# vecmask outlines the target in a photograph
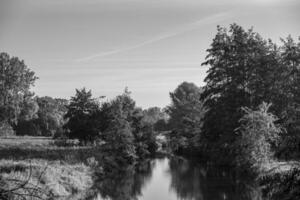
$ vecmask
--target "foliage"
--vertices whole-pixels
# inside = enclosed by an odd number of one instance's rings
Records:
[[[170,135],[171,139],[171,143],[172,149],[176,151],[180,149],[191,149],[195,148],[197,143],[200,139],[201,130],[202,124],[202,119],[204,115],[205,111],[202,101],[200,99],[200,95],[202,90],[193,83],[183,82],[177,87],[173,93],[170,93],[171,101],[171,105],[166,109],[170,117],[169,121],[169,125],[173,132]]]
[[[277,60],[273,57],[276,56],[276,46],[270,41],[268,42],[262,39],[260,35],[251,29],[246,31],[241,27],[233,23],[228,31],[224,28],[218,27],[218,31],[212,43],[205,61],[202,65],[210,65],[207,76],[205,80],[207,84],[204,89],[202,99],[205,99],[205,105],[209,109],[205,117],[203,129],[207,137],[212,141],[224,143],[230,143],[235,140],[234,129],[238,127],[238,121],[242,115],[240,108],[246,106],[250,108],[254,108],[260,104],[265,98],[270,98],[271,94],[270,88],[274,83],[276,75]]]
[[[92,93],[84,88],[80,90],[76,89],[76,94],[71,99],[69,105],[67,105],[67,112],[64,116],[67,121],[64,127],[68,133],[68,137],[78,139],[84,143],[94,141],[99,135],[99,131],[97,127],[97,123],[94,122],[97,120],[97,116],[99,109],[99,104],[96,100],[92,98]]]
[[[239,140],[237,140],[238,162],[243,165],[248,165],[251,167],[260,167],[264,165],[270,161],[273,157],[272,147],[276,146],[280,138],[279,135],[282,131],[282,130],[279,126],[275,124],[277,117],[268,111],[271,105],[272,104],[262,103],[257,110],[253,110],[245,107],[243,110],[245,112],[244,116],[240,119],[241,125],[239,129],[240,135],[241,133]]]
[[[144,158],[151,155],[154,155],[158,147],[156,143],[156,139],[154,129],[154,125],[156,122],[151,123],[147,120],[144,119],[148,117],[142,109],[136,108],[135,109],[133,113],[131,125],[132,126],[132,130],[134,137],[134,141],[137,155],[141,158]]]
[[[287,131],[288,137],[300,141],[298,131],[299,127],[300,103],[299,83],[300,79],[299,67],[300,59],[300,42],[296,43],[290,36],[282,41],[283,45],[279,46],[275,44],[270,40],[265,40],[257,33],[252,30],[254,29],[245,30],[240,26],[236,24],[231,24],[229,30],[218,26],[216,35],[209,49],[207,50],[208,54],[205,62],[201,65],[210,66],[208,73],[205,79],[206,85],[200,99],[205,100],[204,105],[208,110],[203,121],[203,134],[207,140],[212,149],[222,149],[221,152],[229,152],[232,145],[236,141],[237,137],[234,130],[239,127],[239,119],[243,116],[242,107],[247,107],[253,110],[257,108],[263,101],[272,103],[271,112],[278,116],[278,121]]]
[[[290,35],[285,39],[281,39],[283,44],[280,48],[280,60],[282,64],[281,82],[278,87],[279,89],[278,93],[283,94],[281,98],[278,98],[279,102],[275,102],[282,107],[281,111],[279,115],[281,120],[281,124],[286,128],[288,135],[282,140],[278,154],[285,155],[286,158],[288,155],[293,156],[300,153],[299,149],[300,145],[300,123],[299,119],[300,113],[300,87],[299,89],[300,81],[300,37],[296,43]]]
[[[5,136],[10,136],[14,135],[14,131],[12,127],[5,121],[1,121],[3,122],[0,122],[0,137]]]
[[[158,107],[150,107],[150,108],[143,110],[143,120],[142,118],[143,123],[149,125],[149,126],[153,126],[154,130],[160,131],[168,129],[167,128],[167,122],[169,117],[167,113],[165,111]]]
[[[11,57],[6,53],[0,53],[0,94],[1,92],[0,99],[0,121],[6,121],[10,124],[13,125],[17,124],[17,120],[20,114],[23,101],[26,96],[30,94],[30,88],[34,83],[37,78],[34,72],[29,69],[25,64],[23,60],[19,60],[19,58],[15,57]]]
[[[135,161],[136,157],[135,147],[133,142],[134,138],[131,131],[131,128],[128,122],[124,119],[120,118],[115,118],[110,124],[108,128],[109,129],[104,132],[105,143],[103,146],[104,150],[109,153],[109,156],[112,156],[118,164],[120,164],[131,163]]]
[[[46,97],[37,97],[32,100],[32,104],[36,104],[37,105],[33,108],[37,108],[35,112],[35,116],[33,117],[19,119],[18,124],[16,128],[17,135],[26,135],[47,136],[54,136],[54,134],[58,134],[62,132],[62,128],[65,122],[64,116],[67,110],[66,108],[68,101],[64,99],[55,99],[50,97],[44,96]],[[32,110],[31,108],[27,110]],[[33,113],[33,111],[30,112]]]
[[[104,103],[101,107],[100,113],[102,125],[99,125],[103,128],[101,129],[103,140],[107,144],[103,147],[109,150],[110,154],[118,154],[114,157],[122,159],[126,158],[125,160],[132,162],[137,158],[143,158],[150,155],[155,153],[157,147],[153,129],[151,123],[145,122],[144,119],[144,113],[141,108],[136,108],[134,100],[130,96],[130,94],[127,89],[123,94],[118,96],[114,99],[112,101]]]
[[[100,113],[100,124],[102,135],[101,136],[105,143],[102,148],[111,155],[114,155],[115,161],[123,163],[129,162],[129,163],[133,162],[136,158],[134,142],[134,137],[132,133],[132,128],[130,122],[132,115],[133,110],[135,106],[135,102],[131,99],[127,90],[123,94],[118,96],[110,102],[107,102],[102,105]]]

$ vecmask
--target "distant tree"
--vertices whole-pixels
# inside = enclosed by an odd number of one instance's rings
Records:
[[[20,106],[20,113],[17,120],[18,120],[18,124],[21,121],[28,121],[34,119],[38,117],[37,115],[39,108],[39,106],[35,98],[33,98],[33,94],[28,94],[23,97],[23,101]]]
[[[57,131],[61,131],[62,128],[65,122],[64,117],[67,111],[67,100],[58,99],[54,99],[46,96],[47,97],[43,97],[37,98],[38,106],[39,104],[38,118],[35,122],[40,128],[42,136],[43,135],[53,136]]]
[[[114,158],[117,163],[132,163],[136,158],[136,154],[134,142],[134,136],[132,132],[131,122],[133,110],[134,110],[135,102],[131,99],[127,90],[123,94],[118,96],[113,100],[103,105],[102,109],[103,115],[102,113],[102,118],[106,120],[101,123],[105,123],[105,129],[103,130],[102,137],[104,139],[105,143],[102,148],[107,152],[109,152],[109,155]]]
[[[117,97],[110,101],[102,103],[99,115],[99,121],[102,123],[99,123],[100,128],[101,132],[104,132],[108,127],[111,121],[113,121],[116,117],[117,111],[116,113],[116,108],[120,109],[126,121],[130,122],[130,126],[132,125],[131,124],[133,113],[135,109],[135,101],[130,97],[130,93],[127,88],[126,88],[123,93],[123,94],[117,96]]]
[[[156,131],[164,131],[168,130],[168,126],[167,124],[169,117],[167,113],[162,109],[158,107],[150,107],[150,108],[143,110],[143,118],[142,120],[144,124],[148,124],[149,126],[153,126],[153,129]]]
[[[156,151],[158,147],[156,143],[156,140],[154,128],[154,124],[149,122],[148,120],[144,120],[145,116],[145,112],[141,109],[140,108],[136,108],[133,113],[131,125],[132,126],[132,130],[134,137],[134,141],[137,155],[141,158],[144,158],[148,156],[153,155]]]
[[[28,114],[23,117],[19,119],[18,124],[16,127],[16,135],[24,135],[47,136],[53,136],[57,133],[62,133],[62,129],[65,122],[64,115],[66,114],[68,101],[63,99],[55,99],[50,97],[44,96],[46,97],[36,97],[32,99],[29,105],[27,105],[22,109],[21,116],[23,116],[23,112]],[[31,105],[32,104],[36,106],[32,106],[36,109],[34,116],[29,116],[29,114],[32,115],[33,111],[29,112],[28,110],[32,110]]]
[[[25,98],[30,94],[30,88],[34,83],[37,78],[34,72],[27,67],[24,62],[20,60],[16,57],[11,57],[6,53],[0,53],[0,113],[0,121],[5,121],[14,127],[17,123],[18,118],[21,112],[21,108]]]
[[[38,117],[39,106],[36,100],[32,95],[29,95],[24,97],[24,100],[20,107],[21,110],[19,115],[17,123],[14,128],[17,135],[40,135],[39,129],[34,123],[35,119],[36,121]]]
[[[131,161],[137,158],[143,158],[152,154],[155,153],[157,148],[154,131],[153,130],[153,125],[146,123],[148,122],[143,121],[144,117],[144,113],[142,109],[135,106],[135,102],[130,96],[130,92],[126,89],[123,94],[118,96],[114,99],[109,102],[103,103],[101,107],[100,116],[99,120],[102,134],[102,138],[105,142],[104,148],[109,149],[109,153],[110,152],[118,151],[118,156],[124,155],[121,157],[127,157],[129,161]]]
[[[172,133],[170,134],[171,140],[171,145],[174,150],[191,148],[191,149],[195,147],[197,142],[200,138],[201,129],[202,123],[202,119],[205,113],[205,110],[202,102],[200,99],[202,89],[198,87],[193,83],[183,82],[176,88],[174,92],[170,93],[171,101],[171,105],[166,109],[170,117],[169,120],[169,125],[172,129]]]
[[[80,90],[76,89],[76,94],[71,99],[69,105],[67,105],[67,112],[64,117],[67,121],[64,127],[67,131],[70,138],[74,138],[78,139],[84,143],[93,141],[95,138],[99,137],[99,131],[97,123],[95,120],[97,120],[97,116],[99,109],[99,104],[92,96],[91,90],[88,91],[84,88]]]

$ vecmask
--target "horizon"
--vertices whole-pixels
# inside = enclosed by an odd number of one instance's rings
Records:
[[[48,96],[68,99],[75,94],[75,89],[84,87],[91,89],[94,97],[105,96],[110,99],[123,92],[124,88],[128,87],[137,105],[144,108],[156,106],[163,108],[170,103],[169,92],[173,91],[179,84],[185,81],[194,83],[198,86],[203,86],[207,68],[200,65],[205,59],[207,49],[216,33],[217,24],[226,27],[235,22],[247,29],[252,27],[265,39],[270,38],[278,44],[280,37],[285,37],[291,34],[294,39],[300,36],[299,12],[300,2],[296,0],[257,0],[250,2],[241,2],[237,0],[216,0],[209,2],[198,0],[183,1],[175,0],[140,1],[136,0],[90,0],[84,1],[72,0],[5,0],[0,2],[0,24],[2,28],[0,32],[0,51],[24,60],[26,65],[39,77],[33,90],[37,96]]]

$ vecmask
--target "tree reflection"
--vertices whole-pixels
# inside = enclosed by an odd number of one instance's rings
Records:
[[[176,158],[172,158],[169,162],[169,172],[171,176],[171,189],[175,191],[179,199],[186,200],[228,200],[226,199],[235,200],[261,200],[261,195],[257,187],[251,183],[254,181],[244,176],[240,177],[231,169],[227,168],[223,166],[216,166],[209,164],[202,164],[196,163],[192,161],[188,161],[184,159]]]
[[[142,194],[142,190],[145,184],[151,179],[152,173],[153,167],[154,169],[155,162],[151,161],[144,161],[134,165],[120,166],[117,168],[110,168],[105,169],[102,175],[98,179],[94,187],[95,192],[102,198],[99,199],[122,200],[137,200]]]
[[[175,199],[188,200],[261,200],[261,194],[258,188],[254,183],[253,179],[246,176],[236,173],[234,169],[223,166],[218,166],[211,164],[205,164],[175,157],[170,159],[167,166],[155,159],[150,161],[146,161],[133,165],[124,165],[116,166],[116,164],[105,164],[103,172],[99,173],[98,177],[93,188],[93,193],[89,199],[94,200],[100,200],[104,199],[111,200],[136,200],[146,198],[149,200],[149,196],[142,196],[146,185],[151,180],[154,169],[157,170],[162,170],[170,176],[160,177],[159,181],[163,181],[162,184],[170,182],[170,190],[160,196],[174,198],[174,194],[176,195]],[[160,192],[155,186],[151,192],[155,193]]]

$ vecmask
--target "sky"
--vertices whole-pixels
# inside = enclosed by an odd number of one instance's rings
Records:
[[[92,90],[94,97],[105,96],[110,99],[123,92],[124,88],[128,87],[137,105],[145,108],[155,106],[163,107],[170,104],[169,92],[174,90],[183,81],[192,82],[199,86],[203,86],[207,68],[200,65],[205,60],[206,52],[216,33],[216,25],[227,27],[232,23],[237,23],[247,29],[252,27],[265,38],[270,38],[276,42],[290,34],[296,39],[300,34],[300,0],[149,0],[0,0],[0,52],[6,52],[23,60],[28,67],[34,71],[39,78],[36,82],[33,90],[37,96],[50,96],[58,98],[69,98],[75,94],[75,88],[85,87]]]

